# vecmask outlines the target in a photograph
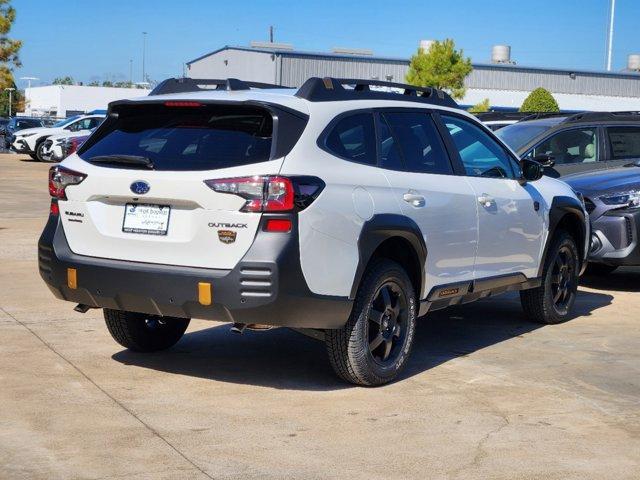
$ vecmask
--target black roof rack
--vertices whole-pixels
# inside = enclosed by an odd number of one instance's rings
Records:
[[[226,90],[230,91],[243,90],[249,90],[252,88],[264,89],[279,88],[288,88],[280,85],[257,82],[242,81],[234,78],[222,79],[196,79],[184,77],[182,78],[169,78],[159,83],[149,94],[150,96],[155,95],[192,92],[211,90],[210,88],[201,88],[201,86],[215,86],[215,90]]]
[[[640,111],[617,111],[615,112],[583,112],[572,115],[565,119],[563,123],[585,122],[602,121],[633,121],[637,122],[640,121]]]
[[[559,117],[567,117],[573,115],[573,113],[561,112],[532,112],[520,119],[520,121],[527,121],[541,119]]]
[[[410,85],[376,80],[334,78],[328,77],[323,78],[313,77],[307,80],[298,90],[295,94],[298,97],[314,102],[349,100],[395,100],[420,102],[455,108],[460,107],[448,94],[441,90],[429,87],[418,87]],[[371,89],[371,86],[385,87],[403,90],[401,94],[390,91]],[[345,85],[354,87],[352,88],[344,88]]]

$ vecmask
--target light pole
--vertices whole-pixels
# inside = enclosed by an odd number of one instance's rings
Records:
[[[129,60],[130,66],[130,73],[129,86],[132,87],[133,85],[133,59],[131,59]]]
[[[15,88],[4,88],[4,90],[9,92],[9,117],[11,117],[12,113],[12,92],[15,91]]]
[[[142,82],[146,82],[145,60],[146,54],[146,40],[147,32],[144,31],[142,32],[143,36],[143,41],[142,62]]]
[[[611,0],[610,11],[610,21],[608,35],[608,42],[606,67],[607,71],[611,71],[612,57],[613,33],[614,26],[615,4],[615,0]]]
[[[20,77],[20,80],[23,80],[28,81],[28,85],[27,88],[31,88],[31,81],[39,80],[39,78],[35,77]]]

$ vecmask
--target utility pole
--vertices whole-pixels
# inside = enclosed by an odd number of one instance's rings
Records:
[[[606,64],[606,70],[611,72],[612,56],[613,32],[614,25],[615,5],[615,0],[611,0],[610,13],[610,19],[608,35],[607,59]]]
[[[146,39],[147,33],[148,32],[144,31],[142,32],[143,36],[143,41],[142,62],[142,82],[146,82],[145,60],[146,54]]]
[[[27,88],[31,88],[31,81],[39,80],[39,78],[35,77],[20,77],[20,80],[23,80],[28,81],[28,85]]]
[[[270,43],[273,43],[274,41],[274,27],[272,26],[270,26],[269,31],[269,39]]]
[[[129,86],[132,87],[133,85],[133,59],[131,59],[129,60],[130,66],[130,73]]]
[[[12,92],[15,91],[15,88],[4,88],[4,90],[9,92],[9,117],[13,116],[12,115]]]

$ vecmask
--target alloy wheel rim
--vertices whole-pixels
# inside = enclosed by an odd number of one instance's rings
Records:
[[[367,328],[369,352],[374,361],[384,366],[394,364],[401,352],[405,343],[408,315],[406,295],[400,286],[394,281],[387,281],[380,286],[375,293],[368,312]]]
[[[558,311],[563,312],[567,310],[575,289],[575,263],[573,254],[569,248],[565,246],[559,250],[553,262],[551,276],[551,289],[553,305]]]

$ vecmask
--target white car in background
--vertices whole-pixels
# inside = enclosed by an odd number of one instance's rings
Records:
[[[57,134],[72,133],[77,134],[82,132],[86,133],[100,124],[106,115],[98,114],[90,114],[76,116],[63,120],[50,127],[45,127],[31,128],[18,131],[15,135],[15,139],[10,148],[19,153],[25,153],[30,155],[34,160],[47,161],[43,156],[44,150],[44,142],[50,137]]]
[[[47,162],[59,162],[75,151],[77,148],[95,129],[95,128],[88,130],[81,130],[74,132],[67,132],[49,136],[43,143],[41,156],[40,160]]]

